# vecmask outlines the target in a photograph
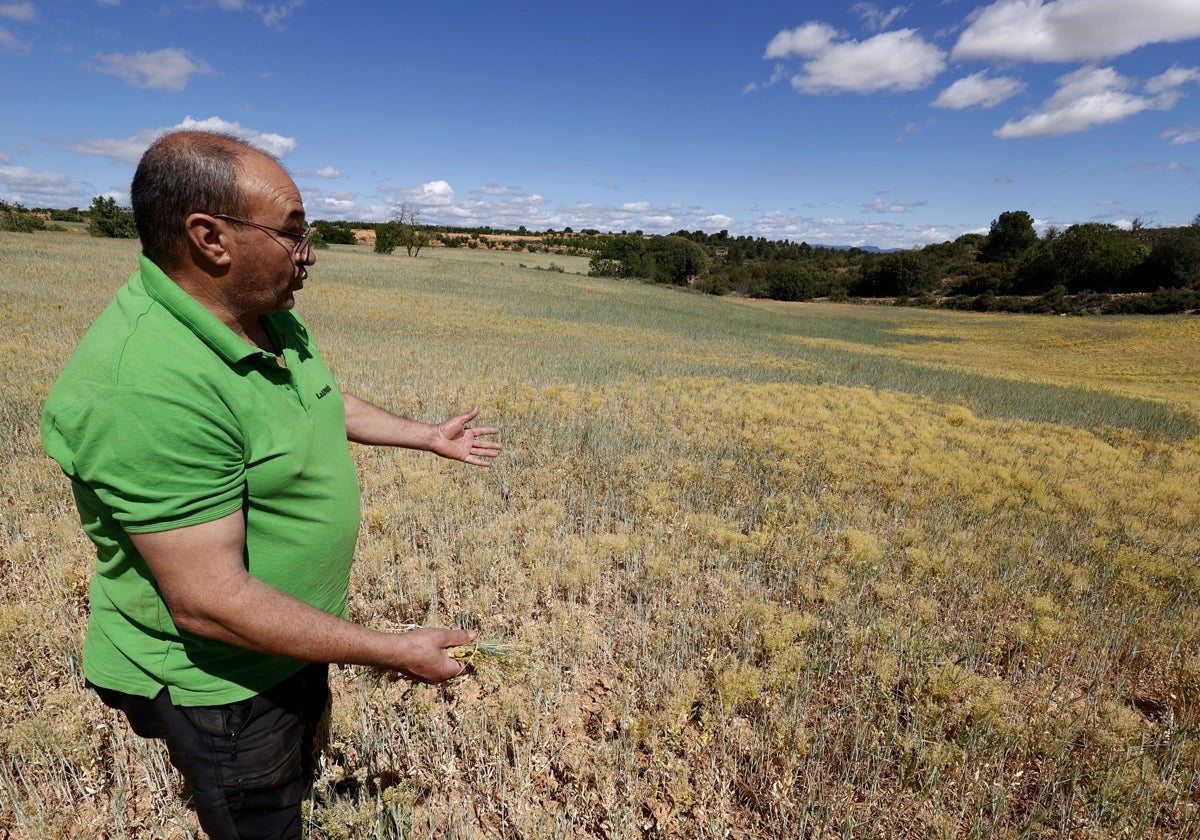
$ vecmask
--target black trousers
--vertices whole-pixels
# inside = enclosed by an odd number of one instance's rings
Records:
[[[182,707],[172,705],[166,688],[152,699],[92,686],[106,705],[123,712],[135,734],[165,740],[171,761],[190,785],[201,827],[214,840],[298,840],[301,836],[300,805],[310,792],[314,774],[314,738],[329,701],[328,665],[313,663],[260,695],[222,706]]]

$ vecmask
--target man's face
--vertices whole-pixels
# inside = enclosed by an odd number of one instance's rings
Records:
[[[248,225],[243,225],[237,230],[234,280],[228,292],[243,313],[257,316],[295,307],[295,291],[303,288],[308,266],[316,262],[310,248],[298,256],[294,239]],[[280,166],[268,158],[255,155],[245,161],[241,185],[247,200],[247,220],[284,231],[302,232],[305,227],[305,211],[299,191],[292,180]]]

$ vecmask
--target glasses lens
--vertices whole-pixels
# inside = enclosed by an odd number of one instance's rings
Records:
[[[311,226],[306,228],[301,239],[297,244],[295,249],[294,254],[297,259],[307,259],[310,255],[310,243],[315,229]]]

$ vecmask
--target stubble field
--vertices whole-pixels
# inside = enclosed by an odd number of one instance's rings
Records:
[[[749,303],[587,277],[585,259],[436,248],[412,260],[347,246],[321,251],[298,306],[343,387],[417,419],[437,420],[480,403],[481,421],[503,427],[504,457],[490,472],[420,454],[356,448],[365,506],[350,608],[355,619],[384,629],[411,623],[465,625],[526,652],[513,670],[482,663],[475,675],[435,690],[355,667],[333,670],[335,700],[322,774],[308,815],[311,838],[1081,838],[1198,836],[1200,796],[1200,320],[994,316],[838,305]],[[0,235],[0,838],[195,838],[195,819],[160,747],[140,741],[84,690],[78,662],[91,561],[64,479],[37,442],[41,402],[80,335],[135,265],[136,244],[63,233]]]

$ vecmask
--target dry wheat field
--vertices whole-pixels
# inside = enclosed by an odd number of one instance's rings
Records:
[[[749,302],[587,277],[584,259],[443,249],[383,258],[359,246],[324,249],[297,304],[344,387],[418,419],[435,420],[480,403],[481,421],[503,427],[504,458],[488,472],[417,453],[355,448],[365,501],[350,609],[355,620],[386,629],[414,623],[472,626],[496,646],[469,677],[437,690],[357,667],[333,669],[335,699],[321,777],[306,812],[310,838],[1002,838],[1182,838],[1200,834],[1200,319],[993,316],[843,305]],[[0,236],[0,838],[197,838],[186,792],[158,746],[138,740],[82,688],[78,661],[91,560],[64,480],[37,441],[41,401],[82,332],[134,266],[137,244],[51,232]]]

